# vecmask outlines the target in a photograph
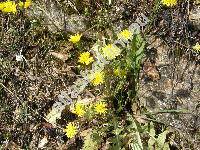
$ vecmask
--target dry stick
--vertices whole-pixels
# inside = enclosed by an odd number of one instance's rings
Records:
[[[161,124],[166,125],[166,124],[160,121],[153,119],[149,118],[145,116],[133,115],[133,118],[138,118],[143,119],[147,121],[150,121]],[[169,124],[169,126],[170,126],[170,125]]]
[[[193,113],[186,111],[188,110],[161,110],[156,112],[150,113],[146,113],[143,115],[155,115],[161,113],[176,113],[187,114],[191,114]],[[134,115],[134,117],[138,117],[145,120],[150,121],[151,121],[162,124],[166,125],[166,124],[160,121],[146,117],[147,116],[140,116]],[[167,126],[172,126],[170,127],[177,128],[172,125],[168,124]]]
[[[162,110],[154,112],[150,113],[152,112],[148,113],[145,113],[145,115],[147,115],[151,114],[152,115],[162,113],[175,113],[188,114],[192,114],[192,113],[185,109],[180,109],[182,110]]]
[[[0,85],[4,88],[14,96],[19,100],[21,101],[19,97],[17,96],[4,85],[5,84],[0,83]]]
[[[77,10],[78,15],[80,15],[80,14],[77,8],[76,9],[76,4],[73,4],[75,3],[70,1],[72,0],[69,0],[68,3],[76,12]]]
[[[4,18],[2,16],[1,24],[2,28],[1,33],[1,40],[3,44],[4,42],[4,33],[3,29],[4,31],[3,25],[4,27]]]
[[[97,24],[93,26],[82,33],[83,34],[87,32],[97,26],[99,25]]]
[[[188,5],[187,9],[188,15],[188,17],[190,12],[189,9],[190,0],[188,0]]]

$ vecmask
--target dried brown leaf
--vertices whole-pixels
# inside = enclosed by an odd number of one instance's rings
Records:
[[[68,58],[68,54],[55,52],[50,52],[50,55],[52,55],[57,58],[63,61],[66,61]]]

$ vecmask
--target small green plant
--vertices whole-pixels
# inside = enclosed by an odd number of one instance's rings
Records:
[[[158,135],[157,134],[157,138],[156,138],[156,134],[153,123],[151,121],[150,126],[150,132],[149,130],[150,139],[148,141],[148,146],[149,150],[155,150],[153,149],[160,150],[170,150],[169,145],[169,143],[168,142],[164,142],[166,141],[166,137],[169,132],[169,130],[167,130],[167,129],[163,131],[163,132]]]
[[[124,45],[107,44],[108,38],[103,42],[98,41],[93,48],[93,54],[94,60],[89,63],[86,64],[88,69],[90,64],[92,66],[92,70],[88,71],[85,75],[91,84],[92,88],[96,89],[101,88],[102,90],[98,95],[102,94],[101,98],[97,99],[96,102],[90,101],[86,104],[82,103],[80,96],[76,103],[73,104],[70,111],[78,116],[76,121],[80,126],[76,129],[80,131],[83,126],[86,122],[91,122],[89,126],[92,126],[92,131],[91,129],[90,134],[84,137],[84,143],[83,148],[87,149],[91,148],[91,143],[93,143],[94,149],[100,147],[100,145],[103,141],[96,138],[94,137],[101,137],[105,139],[109,144],[107,145],[108,149],[123,149],[126,147],[133,149],[136,148],[143,149],[142,141],[140,135],[138,128],[134,120],[134,118],[129,115],[125,116],[124,120],[120,122],[120,118],[117,114],[122,113],[126,109],[131,112],[131,109],[127,107],[127,104],[132,105],[137,92],[137,85],[139,77],[140,66],[143,55],[145,46],[145,41],[140,34],[134,34],[126,28],[116,36],[119,37],[115,40],[120,40],[124,42]],[[121,97],[118,93],[123,90],[127,92],[127,97]],[[65,130],[69,138],[74,138],[78,132],[73,132],[73,136],[69,136],[68,130]],[[110,97],[115,97],[120,101],[116,104]],[[84,59],[84,63],[89,59],[90,55],[88,52],[87,59]],[[110,87],[110,81],[113,81],[114,83],[113,87]],[[125,90],[125,86],[127,86],[127,82],[129,87],[127,91]],[[123,122],[123,121],[128,122],[128,124]],[[127,145],[126,140],[129,140]],[[80,60],[83,57],[79,57]],[[91,123],[95,121],[95,123]]]

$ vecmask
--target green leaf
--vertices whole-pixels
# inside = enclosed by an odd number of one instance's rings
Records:
[[[153,122],[150,122],[150,129],[149,134],[151,137],[155,137],[155,131]]]
[[[143,38],[142,38],[141,34],[137,34],[136,37],[136,46],[139,47],[140,47],[141,43],[143,42]]]
[[[111,150],[121,150],[122,148],[122,143],[120,139],[116,137],[117,138],[114,138],[111,140],[113,145],[112,144]]]
[[[120,135],[120,133],[125,129],[121,128],[117,128],[112,132],[116,135]]]
[[[153,137],[149,137],[151,138],[148,140],[148,146],[149,150],[153,150],[154,149],[153,145],[154,145],[156,141],[155,140]]]
[[[136,60],[135,60],[137,68],[140,64],[140,60],[142,59],[145,45],[145,42],[143,42],[139,49],[136,51]]]
[[[169,145],[168,143],[165,143],[163,149],[161,150],[170,150]]]
[[[135,134],[131,134],[132,136],[132,140],[133,138],[132,142],[136,144],[137,142],[137,147],[141,148],[139,149],[138,150],[142,149],[140,150],[143,150],[143,146],[139,131],[138,130],[137,124],[135,122],[133,118],[130,114],[126,115],[128,116],[128,120],[132,122],[131,123],[129,126],[130,129],[129,130]]]
[[[159,135],[156,141],[157,141],[157,143],[159,148],[163,148],[164,146],[165,141],[166,139],[166,135],[170,132],[167,130],[166,129],[163,133],[159,134]]]
[[[120,133],[124,130],[122,126],[121,128],[118,122],[117,118],[113,118],[113,121],[112,119],[114,129],[113,132],[115,135],[112,139],[111,142],[112,140],[112,145],[111,149],[116,150],[114,149],[119,150],[122,148],[122,136],[121,138]]]
[[[136,57],[142,54],[144,50],[145,44],[145,42],[141,42],[143,43],[139,46],[141,47],[137,47],[139,48],[136,52],[136,54],[135,52]]]
[[[131,150],[143,150],[143,147],[142,149],[138,143],[131,143],[130,146]]]
[[[149,150],[153,150],[154,149],[153,145],[154,145],[156,141],[155,134],[156,136],[153,122],[150,122],[150,128],[149,135],[151,136],[149,140],[148,141],[148,146]]]
[[[84,139],[83,150],[98,150],[98,142],[92,139],[92,133],[91,132],[89,133],[88,134]]]

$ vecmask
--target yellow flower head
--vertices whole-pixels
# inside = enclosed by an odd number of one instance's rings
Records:
[[[93,57],[90,57],[90,53],[89,52],[85,52],[81,54],[79,58],[79,61],[77,61],[83,64],[86,64],[87,65],[94,61]]]
[[[92,82],[94,86],[95,84],[95,86],[100,84],[104,82],[104,72],[96,71],[98,72],[96,72],[92,75],[93,79]]]
[[[122,31],[118,34],[118,38],[120,39],[124,39],[127,40],[132,39],[133,33],[130,31],[126,29]]]
[[[106,113],[107,109],[106,106],[107,108],[107,104],[104,102],[100,102],[96,103],[94,108],[95,110],[98,114],[102,114]]]
[[[66,129],[64,129],[64,133],[65,131],[68,138],[73,138],[77,133],[78,132],[77,127],[74,123],[71,122],[67,124],[69,125],[66,126]]]
[[[200,44],[198,43],[196,43],[196,45],[192,47],[195,51],[200,52]]]
[[[116,56],[120,55],[121,51],[118,47],[113,45],[114,44],[110,44],[106,45],[106,46],[102,48],[103,56],[109,60],[111,60],[115,58]]]
[[[2,11],[4,7],[4,3],[6,2],[0,2],[0,10]]]
[[[9,13],[14,13],[14,15],[17,11],[17,7],[16,9],[17,6],[15,2],[13,1],[9,1],[9,0],[5,2],[1,2],[0,5],[0,9],[2,12]]]
[[[75,34],[74,36],[70,36],[70,37],[69,41],[73,43],[75,43],[79,42],[82,35],[80,34]]]
[[[165,5],[169,7],[171,7],[177,4],[177,0],[163,0],[161,1],[163,5]]]
[[[32,1],[30,0],[26,0],[26,2],[23,2],[19,1],[19,4],[18,4],[20,8],[28,8],[32,3]]]
[[[84,104],[77,102],[75,106],[72,110],[72,112],[76,114],[80,117],[84,116],[85,112],[85,108]]]
[[[114,72],[115,75],[121,77],[125,77],[126,75],[126,70],[122,69],[119,67],[115,69]]]

